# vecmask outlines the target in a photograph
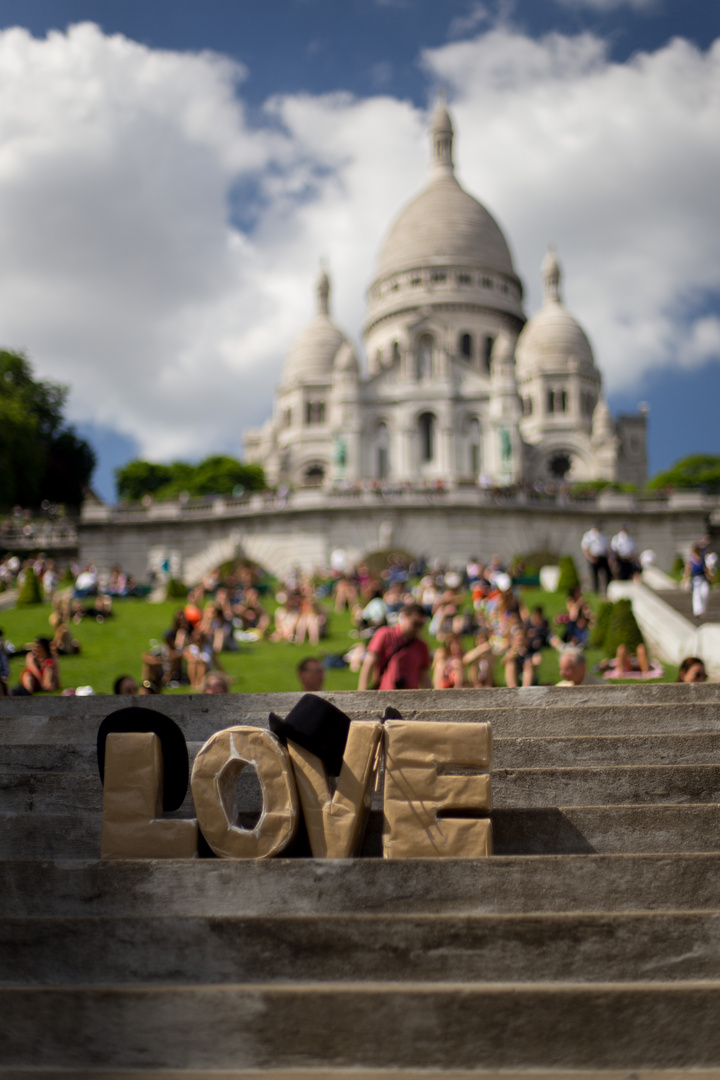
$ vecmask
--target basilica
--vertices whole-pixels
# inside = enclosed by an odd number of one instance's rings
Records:
[[[502,231],[486,208],[460,186],[454,174],[452,121],[442,103],[432,117],[430,174],[423,190],[401,211],[386,236],[368,292],[363,334],[366,363],[361,364],[349,340],[330,318],[330,281],[324,271],[317,282],[316,314],[288,352],[272,415],[261,429],[245,432],[245,460],[263,465],[269,485],[331,487],[366,482],[409,485],[421,484],[507,486],[523,482],[608,480],[642,485],[646,478],[646,417],[643,413],[612,418],[602,393],[602,380],[587,335],[563,304],[560,264],[551,250],[542,262],[543,307],[527,321],[523,308],[523,289]]]

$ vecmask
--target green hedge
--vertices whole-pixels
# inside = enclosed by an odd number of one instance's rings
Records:
[[[559,563],[560,569],[560,573],[556,592],[561,594],[566,595],[580,584],[579,576],[572,556],[566,555],[561,558]]]

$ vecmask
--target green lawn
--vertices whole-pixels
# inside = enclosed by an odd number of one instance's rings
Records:
[[[154,605],[145,600],[128,599],[115,601],[113,617],[101,624],[88,617],[72,630],[82,649],[80,655],[60,658],[62,687],[91,685],[96,693],[109,694],[118,675],[129,674],[139,681],[141,674],[141,656],[153,640],[158,641],[170,626],[173,614],[180,605],[177,600]],[[238,652],[222,654],[222,664],[233,679],[233,690],[240,692],[291,691],[300,688],[295,673],[299,660],[309,655],[346,653],[352,643],[350,613],[337,614],[330,610],[328,635],[316,650],[310,646],[265,642],[241,644]],[[48,620],[50,605],[40,605],[27,608],[17,608],[0,612],[0,625],[4,628],[6,639],[19,647],[39,635],[52,636]],[[542,604],[549,619],[564,608],[564,597],[528,588],[521,596],[527,605]],[[325,684],[327,690],[351,690],[357,687],[358,675],[347,670],[328,669]],[[546,649],[540,671],[540,683],[555,683],[559,678],[557,652]],[[19,657],[11,661],[11,685],[17,685],[23,662]],[[587,653],[590,667],[602,658],[600,650],[590,649]],[[665,681],[674,681],[678,669],[666,665]],[[497,685],[504,685],[502,666],[496,665]],[[190,688],[184,686],[167,693],[188,693]],[[436,642],[428,640],[432,649]]]

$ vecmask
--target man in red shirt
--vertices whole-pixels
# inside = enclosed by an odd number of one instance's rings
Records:
[[[371,639],[360,673],[358,688],[362,690],[375,687],[380,690],[429,688],[430,653],[425,642],[418,636],[425,625],[426,617],[424,609],[418,604],[409,604],[402,609],[397,625],[380,628]]]

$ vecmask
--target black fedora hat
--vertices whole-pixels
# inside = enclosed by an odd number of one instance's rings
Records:
[[[289,739],[321,759],[331,774],[337,776],[341,771],[343,756],[350,725],[350,718],[336,706],[321,697],[311,694],[304,694],[284,720],[271,712],[269,716],[269,728],[284,743]]]
[[[164,764],[163,773],[163,809],[168,812],[178,809],[184,801],[188,788],[189,765],[186,741],[183,732],[173,720],[154,709],[139,707],[128,707],[111,712],[101,723],[97,737],[97,753],[100,778],[104,783],[105,745],[107,736],[112,733],[142,733],[151,732],[157,734],[161,740]]]

